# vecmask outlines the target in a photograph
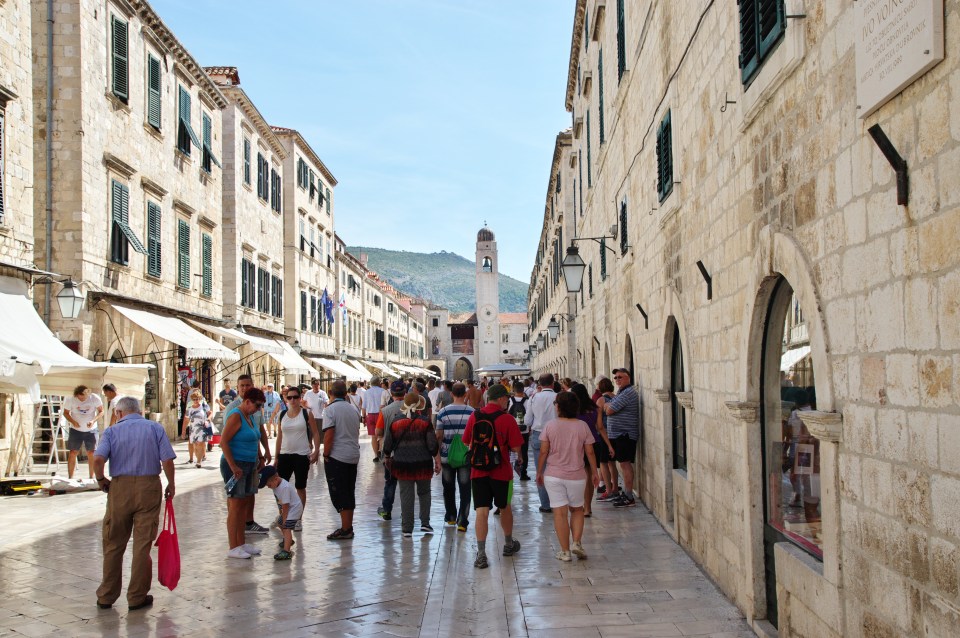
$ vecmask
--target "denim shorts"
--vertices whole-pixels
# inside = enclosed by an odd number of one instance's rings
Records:
[[[258,490],[259,478],[259,474],[257,470],[257,462],[235,461],[236,465],[242,470],[242,475],[228,495],[228,498],[244,498],[255,495]],[[225,485],[233,476],[233,473],[225,458],[221,456],[220,469]]]

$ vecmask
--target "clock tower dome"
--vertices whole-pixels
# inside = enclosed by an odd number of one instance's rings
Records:
[[[475,339],[478,368],[500,362],[499,288],[497,246],[493,232],[486,225],[477,233],[476,252],[476,311],[478,326],[478,334]]]

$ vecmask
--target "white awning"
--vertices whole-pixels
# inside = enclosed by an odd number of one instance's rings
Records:
[[[283,366],[285,374],[296,375],[304,375],[312,377],[319,377],[320,373],[314,368],[302,357],[285,341],[279,340],[273,342],[280,346],[282,353],[271,353],[268,355]]]
[[[364,368],[360,362],[355,360],[349,360],[349,364],[356,368],[361,375],[361,380],[368,381],[372,378],[373,375],[368,369]]]
[[[396,377],[402,376],[394,370],[384,363],[366,360],[363,360],[363,363],[383,372],[389,376]]]
[[[130,320],[149,332],[163,339],[186,349],[186,358],[191,359],[219,359],[223,361],[237,361],[240,357],[236,352],[220,344],[191,327],[181,320],[173,317],[160,315],[150,312],[113,304],[113,308]]]
[[[338,360],[319,357],[313,357],[312,361],[339,376],[345,377],[348,380],[363,380],[361,373],[352,366]]]
[[[283,348],[274,340],[251,335],[231,328],[216,326],[188,319],[188,322],[200,329],[214,333],[241,343],[247,343],[254,351],[263,353],[274,354],[279,354],[283,353]]]
[[[55,395],[70,395],[77,385],[86,385],[98,392],[104,383],[113,383],[121,394],[142,399],[149,368],[154,366],[147,364],[123,364],[90,361],[71,350],[52,334],[35,310],[30,300],[24,295],[0,293],[0,321],[5,328],[0,334],[0,390],[29,393],[33,401],[38,401],[41,393]]]
[[[788,372],[793,366],[810,353],[811,349],[810,346],[801,346],[801,347],[786,351],[781,355],[780,370],[783,372]]]

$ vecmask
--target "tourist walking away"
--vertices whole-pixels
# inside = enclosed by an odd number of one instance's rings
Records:
[[[277,436],[275,446],[276,467],[278,475],[287,482],[295,476],[295,488],[304,508],[306,504],[306,489],[310,466],[318,461],[320,452],[320,438],[319,429],[313,416],[302,404],[300,389],[292,385],[285,391],[286,406],[279,414],[277,420]],[[295,531],[302,531],[302,517],[297,520]],[[283,521],[277,520],[278,525]]]
[[[469,418],[463,437],[469,448],[471,471],[471,480],[476,518],[475,525],[478,548],[474,566],[481,569],[489,567],[486,551],[486,542],[488,531],[488,516],[491,507],[495,505],[501,512],[499,519],[505,538],[503,556],[512,556],[520,550],[520,543],[512,537],[513,525],[513,515],[509,499],[513,470],[509,462],[509,451],[519,452],[523,439],[515,419],[506,412],[509,393],[502,385],[497,384],[489,393],[490,402]]]
[[[108,383],[102,386],[102,390],[107,403],[106,408],[110,413],[106,420],[106,427],[109,427],[115,424],[118,418],[114,411],[115,409],[116,403],[121,397],[118,393],[114,384]]]
[[[272,458],[267,437],[263,425],[263,412],[262,408],[247,417],[260,437],[260,445],[265,452],[261,454],[258,446],[258,468],[270,463]],[[249,534],[267,534],[270,529],[254,521],[255,499],[256,489],[244,503],[245,510],[243,514],[245,522],[245,531]],[[252,377],[246,373],[238,377],[237,388],[239,396],[230,403],[227,407],[226,413],[239,408],[247,392],[254,388]],[[221,470],[223,466],[221,462]]]
[[[419,502],[420,531],[431,535],[434,531],[430,523],[431,493],[430,486],[433,475],[440,473],[439,444],[426,409],[426,398],[412,390],[403,399],[401,413],[384,432],[383,451],[389,460],[390,470],[399,487],[401,508],[401,531],[404,537],[412,536],[414,524],[414,492]]]
[[[371,440],[371,445],[374,451],[374,462],[379,462],[379,458],[377,452],[376,427],[382,403],[385,397],[389,397],[389,393],[381,387],[381,377],[375,376],[370,379],[370,386],[363,394],[361,402],[361,414],[363,418],[367,433]]]
[[[453,389],[453,382],[449,380],[445,380],[437,384],[440,391],[437,395],[437,399],[434,403],[434,420],[436,420],[436,413],[442,408],[451,405],[453,402],[452,387]]]
[[[355,490],[358,464],[360,459],[359,437],[360,429],[360,411],[347,398],[347,387],[345,381],[335,381],[331,386],[332,401],[325,408],[323,420],[323,449],[324,471],[332,504],[339,514],[341,519],[340,527],[326,537],[330,541],[348,540],[354,537],[353,521],[355,506]]]
[[[68,459],[68,478],[73,478],[79,452],[82,447],[86,449],[87,455],[92,455],[97,446],[98,434],[97,420],[103,413],[103,403],[99,396],[91,392],[87,386],[79,385],[74,390],[72,395],[64,400],[61,413],[63,420],[70,426],[67,439]],[[89,475],[91,479],[95,477],[92,463],[88,463]]]
[[[264,388],[265,400],[263,422],[268,438],[274,437],[275,433],[276,416],[282,408],[283,404],[282,396],[274,390],[274,384],[268,383]]]
[[[609,438],[606,426],[608,419],[605,409],[606,403],[615,398],[613,382],[605,376],[600,375],[597,380],[596,403],[598,412],[597,431],[602,434],[604,441],[595,445],[595,452],[601,479],[601,486],[598,486],[598,501],[604,502],[618,499],[622,495],[619,486],[619,477],[614,458],[614,450]]]
[[[604,410],[608,417],[607,424],[608,433],[614,448],[614,460],[619,463],[620,472],[623,478],[623,495],[613,502],[614,507],[621,508],[632,507],[636,505],[635,497],[633,493],[634,475],[633,465],[636,457],[637,441],[639,437],[640,421],[640,407],[639,398],[632,381],[631,373],[625,368],[614,369],[614,381],[618,387],[618,392],[613,399],[605,403]]]
[[[468,421],[475,410],[465,404],[466,388],[461,382],[452,385],[452,404],[443,407],[436,415],[436,436],[440,443],[441,476],[445,511],[444,521],[447,526],[456,526],[459,532],[467,532],[469,511],[471,500],[471,468],[462,451],[466,449],[462,437]],[[451,445],[454,447],[454,459],[450,458]],[[458,508],[456,500],[458,490],[460,501]]]
[[[375,431],[375,442],[374,451],[383,461],[385,457],[382,452],[382,442],[386,432],[391,426],[394,420],[402,416],[403,399],[406,393],[406,386],[404,382],[398,379],[390,384],[389,403],[381,408],[380,414]],[[392,510],[396,495],[397,481],[391,472],[388,463],[384,463],[384,485],[381,505],[378,509],[378,515],[384,520],[388,521],[392,519]]]
[[[349,384],[348,390],[347,399],[357,410],[358,415],[361,415],[362,405],[362,400],[359,391],[359,386],[355,383]]]
[[[529,403],[529,408],[526,413],[526,418],[530,419],[530,447],[535,462],[539,468],[540,440],[540,434],[546,423],[556,418],[557,414],[555,402],[557,394],[554,389],[555,380],[553,374],[548,374],[541,375],[538,382],[542,389],[533,396]],[[548,513],[552,511],[548,493],[543,485],[537,484],[540,503],[539,512]]]
[[[153,571],[150,551],[158,530],[162,496],[172,500],[175,493],[175,485],[173,460],[176,456],[162,426],[143,417],[139,401],[132,397],[122,397],[114,408],[118,416],[117,424],[106,430],[93,455],[92,465],[99,488],[107,494],[107,505],[102,527],[103,559],[103,577],[97,592],[97,604],[100,609],[110,609],[121,594],[123,557],[132,532],[133,538],[130,580],[126,591],[130,612],[153,605],[153,596],[149,594],[153,577]],[[163,490],[159,476],[162,468],[168,486]],[[105,465],[109,462],[110,479],[105,476]]]
[[[205,458],[207,443],[212,439],[213,431],[207,406],[203,404],[201,392],[193,391],[190,396],[190,404],[186,407],[182,424],[181,436],[189,441],[191,456],[196,458],[196,467],[200,468]]]
[[[513,383],[512,388],[513,395],[509,398],[508,411],[516,420],[524,440],[514,467],[521,481],[526,481],[530,479],[528,472],[528,463],[529,425],[526,424],[526,418],[527,404],[529,400],[525,393],[522,383],[518,381]]]
[[[475,409],[480,409],[483,404],[483,393],[486,388],[482,385],[482,389],[477,387],[474,383],[468,380],[466,383],[467,387],[466,404]]]
[[[262,411],[265,400],[262,390],[252,387],[244,393],[238,407],[228,409],[225,417],[220,446],[223,453],[221,458],[220,469],[224,481],[227,498],[227,526],[229,549],[227,557],[244,560],[261,553],[260,549],[245,542],[245,535],[250,530],[246,520],[253,508],[254,498],[258,488],[258,469],[263,466],[260,447],[267,447],[265,434],[254,422],[253,417]],[[269,450],[264,454],[269,457]]]
[[[596,459],[598,455],[598,450],[602,449],[606,454],[612,448],[599,416],[598,410],[585,385],[575,381],[571,387],[571,393],[577,397],[579,408],[577,418],[587,424],[593,438],[593,448],[599,479],[595,485],[592,479],[593,473],[590,471],[587,456],[583,455],[583,463],[586,481],[584,487],[584,517],[592,517],[592,502],[597,489],[602,481],[602,475],[600,471],[600,463]]]
[[[280,477],[275,466],[268,465],[263,467],[259,475],[258,489],[268,487],[273,491],[278,507],[278,526],[282,535],[279,545],[280,551],[274,555],[274,560],[289,560],[292,556],[291,549],[294,543],[292,533],[296,528],[301,519],[303,512],[303,504],[295,488],[286,480]]]
[[[558,417],[545,424],[540,436],[541,452],[538,461],[536,481],[538,485],[544,485],[550,496],[555,530],[560,546],[555,558],[565,562],[571,562],[571,552],[581,559],[586,559],[587,555],[582,545],[585,494],[599,483],[593,446],[594,437],[586,423],[577,416],[581,413],[580,402],[573,391],[558,393],[556,400]],[[584,460],[586,456],[590,481],[584,476]]]

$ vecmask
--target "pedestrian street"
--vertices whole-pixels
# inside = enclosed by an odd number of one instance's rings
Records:
[[[465,534],[444,526],[440,477],[434,479],[431,522],[437,533],[430,536],[415,530],[412,540],[401,538],[399,500],[395,503],[392,521],[381,521],[376,512],[383,490],[382,468],[373,462],[368,439],[364,437],[357,487],[356,536],[352,541],[332,542],[325,538],[339,522],[328,497],[321,467],[312,469],[303,532],[295,534],[294,558],[289,561],[274,561],[278,532],[246,538],[263,549],[263,555],[247,561],[226,558],[225,499],[214,452],[203,470],[184,465],[186,446],[178,444],[176,510],[182,563],[180,583],[172,592],[153,581],[153,608],[128,612],[125,598],[130,550],[125,557],[124,595],[111,610],[98,610],[95,595],[101,573],[100,521],[104,497],[89,493],[37,499],[43,506],[56,501],[80,523],[51,525],[25,542],[0,545],[0,636],[318,636],[585,636],[709,636],[717,638],[754,636],[745,620],[642,506],[620,510],[598,502],[583,534],[588,559],[563,564],[553,557],[558,547],[550,515],[539,513],[534,481],[515,483],[515,537],[523,544],[518,556],[502,557],[503,534],[492,515],[487,550],[491,566],[483,571],[473,567],[476,545],[473,523]],[[258,494],[256,519],[266,525],[277,514],[271,491]],[[27,532],[23,511],[32,505],[24,496],[0,500],[0,510],[16,508],[22,515],[10,518]],[[70,499],[87,499],[90,511],[77,515]]]

